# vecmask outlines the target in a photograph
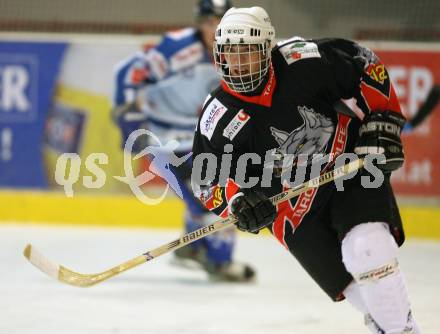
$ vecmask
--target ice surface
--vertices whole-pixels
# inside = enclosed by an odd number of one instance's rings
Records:
[[[320,334],[370,333],[363,325],[362,316],[352,309],[346,302],[334,303],[320,290],[295,261],[275,240],[267,236],[248,236],[240,235],[237,247],[237,258],[252,263],[258,270],[259,277],[257,283],[251,285],[210,283],[203,272],[187,270],[170,265],[171,255],[165,255],[91,288],[77,288],[62,284],[43,274],[26,261],[22,254],[23,247],[30,242],[52,260],[76,271],[88,273],[102,271],[174,239],[180,231],[169,231],[121,229],[62,228],[16,225],[0,225],[0,334],[141,334]],[[402,247],[400,262],[407,279],[414,312],[424,334],[440,334],[440,243],[410,240]]]

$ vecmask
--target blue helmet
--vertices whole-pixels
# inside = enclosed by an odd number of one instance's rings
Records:
[[[232,7],[231,2],[232,1],[226,0],[200,0],[197,5],[195,9],[196,13],[196,17],[199,18],[206,16],[213,16],[222,17],[226,12],[226,11]]]

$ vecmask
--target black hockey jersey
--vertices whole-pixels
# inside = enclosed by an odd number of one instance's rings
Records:
[[[228,204],[245,180],[238,181],[234,173],[238,166],[246,165],[246,178],[255,177],[261,179],[264,173],[264,163],[268,150],[280,154],[289,154],[294,156],[333,153],[334,157],[344,152],[353,152],[361,121],[338,113],[334,107],[335,101],[355,98],[357,110],[366,113],[382,110],[400,111],[399,104],[385,67],[373,52],[351,41],[340,39],[302,40],[294,38],[280,43],[272,50],[272,63],[265,83],[256,95],[241,95],[230,90],[225,83],[207,97],[196,131],[193,147],[193,160],[200,169],[202,164],[202,179],[205,175],[209,180],[196,194],[208,209],[223,217],[228,216]],[[295,229],[309,211],[318,208],[335,186],[330,185],[313,189],[294,199],[278,205],[278,217],[272,227],[272,232],[277,236],[277,222],[289,221]],[[261,188],[269,196],[281,192],[284,186],[278,177],[273,176],[270,187]],[[203,153],[214,158],[215,163],[209,164],[198,156]],[[220,174],[229,164],[231,172],[226,178]],[[250,158],[249,153],[257,153],[260,159]],[[194,167],[193,172],[200,170]]]

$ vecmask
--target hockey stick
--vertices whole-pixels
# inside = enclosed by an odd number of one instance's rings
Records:
[[[431,89],[424,103],[420,106],[418,110],[412,119],[408,121],[408,125],[405,129],[413,129],[420,125],[431,113],[436,107],[440,100],[440,85],[434,85]]]
[[[29,244],[24,248],[24,256],[36,267],[48,275],[61,282],[80,287],[85,287],[92,286],[148,261],[167,253],[178,249],[206,236],[214,233],[236,223],[236,218],[230,214],[227,218],[219,220],[210,225],[201,228],[197,230],[184,235],[180,238],[156,248],[103,272],[94,274],[83,274],[75,272],[63,266],[51,262],[42,254]],[[343,177],[358,170],[363,167],[363,159],[358,159],[340,167],[334,169],[299,185],[274,196],[270,198],[271,202],[275,205],[299,195],[309,190]]]

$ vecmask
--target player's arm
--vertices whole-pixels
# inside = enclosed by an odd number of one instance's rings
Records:
[[[377,166],[385,172],[391,172],[401,167],[404,161],[404,155],[400,135],[406,121],[403,115],[393,86],[388,73],[384,65],[372,51],[357,44],[350,45],[343,45],[341,49],[331,50],[330,54],[332,71],[335,79],[334,91],[337,98],[355,98],[359,107],[365,115],[360,128],[358,141],[355,148],[355,153],[362,157],[368,154],[384,154],[386,162]],[[350,42],[342,42],[342,44]]]
[[[113,98],[112,100],[114,108],[120,108],[126,105],[138,105],[138,96],[140,91],[144,86],[155,79],[151,77],[150,65],[146,54],[142,52],[138,52],[129,58],[124,60],[117,64],[114,70],[114,85]]]
[[[219,147],[226,143],[220,136],[218,141],[207,138],[200,130],[200,122],[194,138],[193,153],[193,169],[192,181],[193,189],[195,194],[207,209],[221,217],[225,217],[232,213],[235,215],[238,221],[236,225],[241,230],[256,233],[261,229],[272,223],[276,215],[276,211],[275,207],[264,193],[255,188],[243,189],[230,176],[226,180],[220,181],[222,152]],[[198,158],[201,153],[207,156],[215,157],[215,167],[208,166],[207,162],[201,165],[201,159]],[[235,169],[237,156],[233,154],[231,171]],[[208,178],[208,168],[215,173]],[[201,180],[203,175],[203,182],[197,182]]]
[[[389,173],[401,167],[404,162],[404,154],[403,147],[400,136],[406,120],[402,113],[401,108],[396,93],[385,66],[373,52],[367,49],[364,49],[372,58],[362,57],[363,68],[359,90],[357,96],[358,104],[364,103],[363,108],[366,112],[365,117],[359,131],[359,138],[354,152],[361,156],[380,153],[386,157],[386,162],[377,166],[385,172]]]
[[[168,42],[164,39],[156,47],[152,48],[145,52],[138,52],[131,57],[119,63],[116,67],[114,73],[114,81],[113,106],[111,114],[114,121],[121,129],[123,140],[124,143],[132,131],[146,127],[148,117],[143,98],[142,91],[149,85],[154,84],[163,78],[166,74],[168,70],[168,60],[162,50]]]
[[[165,77],[169,70],[169,55],[172,44],[166,35],[157,45],[147,50],[137,52],[133,55],[117,64],[114,70],[114,81],[113,106],[116,107],[133,104],[139,107],[139,94],[146,85],[155,83]]]
[[[147,64],[144,53],[138,52],[133,56],[123,61],[117,65],[114,71],[114,79],[113,104],[111,112],[111,116],[116,125],[120,128],[122,135],[122,144],[124,144],[131,132],[141,128],[147,120],[147,115],[141,111],[141,104],[139,100],[139,93],[150,79],[148,77],[149,73]]]

